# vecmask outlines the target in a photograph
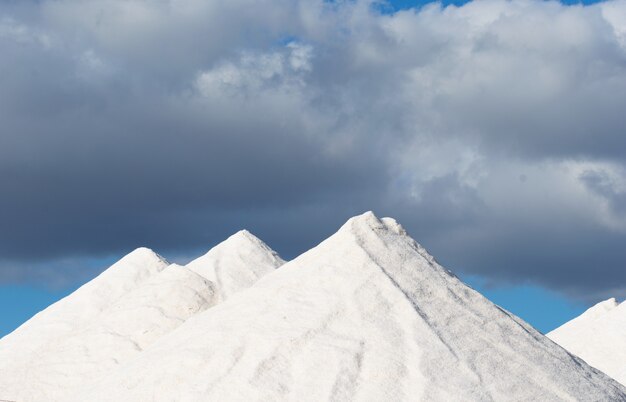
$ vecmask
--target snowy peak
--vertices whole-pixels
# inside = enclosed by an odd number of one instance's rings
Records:
[[[168,264],[167,260],[163,257],[158,254],[151,249],[146,247],[139,247],[129,253],[120,259],[118,263],[126,264],[137,263],[135,264],[156,263],[163,263]]]
[[[133,289],[146,280],[156,274],[160,272],[170,265],[169,262],[149,248],[142,247],[134,250],[122,258],[95,278],[80,288],[61,302],[84,298],[98,308],[105,308],[124,294]]]
[[[93,293],[101,295],[106,303],[132,289],[145,280],[161,271],[170,265],[168,261],[150,249],[142,247],[136,249],[125,256],[104,271],[98,276],[77,290],[72,296],[77,296],[85,293],[87,298],[94,299]]]
[[[239,241],[243,243],[247,243],[266,246],[264,242],[244,228],[229,237],[223,243]]]
[[[53,304],[33,317],[13,332],[0,340],[0,391],[16,374],[16,367],[25,362],[36,361],[41,354],[53,348],[65,338],[74,334],[98,320],[103,311],[127,294],[165,269],[169,264],[161,257],[148,248],[138,248],[115,263],[94,279],[84,285],[68,296]]]
[[[389,231],[396,234],[406,235],[406,231],[402,227],[395,219],[387,217],[380,219],[371,211],[368,211],[360,215],[351,218],[339,229],[338,233],[347,232],[354,234],[362,233],[365,231],[372,231],[380,233],[380,232]]]
[[[221,254],[225,255],[235,253],[241,256],[249,255],[252,256],[257,256],[262,255],[271,259],[279,260],[284,263],[277,253],[268,246],[261,240],[248,231],[246,230],[241,230],[232,235],[225,240],[214,247],[204,256],[199,258],[199,259],[210,256]]]
[[[233,294],[249,287],[259,279],[284,264],[284,260],[273,250],[262,241],[246,230],[241,230],[214,247],[204,255],[186,265],[188,269],[202,276],[215,284],[217,294],[220,300],[225,300]]]
[[[22,337],[32,334],[34,338],[30,346],[34,348],[49,338],[61,335],[78,327],[95,318],[98,313],[146,280],[166,268],[170,263],[150,249],[141,247],[135,250],[125,256],[108,268],[95,278],[78,289],[73,293],[50,306],[36,315],[11,334],[4,338],[0,350],[2,350],[2,346],[10,342],[5,342],[20,333]],[[45,332],[47,336],[41,336],[40,332]]]
[[[580,317],[591,318],[591,319],[599,317],[608,313],[615,309],[619,304],[615,298],[610,298],[606,300],[598,303],[584,312]]]
[[[547,334],[548,337],[570,352],[582,358],[589,364],[604,372],[620,382],[626,386],[626,302],[618,303],[614,297],[592,306],[582,314]]]
[[[621,306],[626,305],[623,303],[620,305],[615,298],[610,298],[598,303],[588,309],[579,316],[573,319],[554,330],[547,335],[552,338],[557,338],[562,334],[572,331],[581,331],[590,326],[597,325],[592,322],[606,320],[619,315],[622,309]],[[626,310],[624,310],[624,319],[626,319]]]
[[[388,217],[378,218],[371,210],[362,214],[351,218],[334,234],[324,241],[317,247],[302,255],[299,259],[310,253],[325,254],[329,256],[341,253],[363,254],[366,259],[388,264],[391,268],[389,272],[397,270],[399,261],[398,255],[404,255],[408,252],[414,254],[415,260],[411,260],[414,265],[413,269],[406,271],[411,273],[410,276],[435,274],[438,279],[440,274],[445,273],[445,277],[454,276],[448,271],[441,267],[431,255],[420,244],[416,242],[396,220]],[[416,277],[410,280],[417,280]]]
[[[431,263],[436,264],[435,259],[418,243],[414,239],[410,237],[406,230],[395,219],[388,217],[378,218],[371,210],[362,214],[349,219],[338,231],[335,235],[331,236],[328,240],[337,237],[351,236],[355,240],[357,244],[364,245],[364,239],[377,237],[381,239],[386,238],[395,238],[395,241],[399,241],[412,248],[416,249],[421,256]]]

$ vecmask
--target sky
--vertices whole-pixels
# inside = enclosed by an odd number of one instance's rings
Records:
[[[231,0],[227,2],[196,0],[84,0],[4,0],[0,6],[0,335],[8,332],[36,312],[77,287],[138,246],[148,246],[172,261],[188,261],[243,227],[250,230],[286,258],[293,258],[333,233],[348,218],[368,210],[397,219],[440,262],[496,302],[546,332],[603,299],[626,297],[626,62],[626,0],[587,3],[526,0],[485,0],[457,3],[296,0]]]

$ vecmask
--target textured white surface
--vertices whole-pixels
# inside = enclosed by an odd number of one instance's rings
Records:
[[[242,241],[240,232],[215,247],[216,252],[210,252],[189,264],[194,270],[174,264],[169,266],[154,254],[143,248],[128,256],[76,292],[33,318],[12,334],[0,340],[0,350],[12,353],[12,360],[0,360],[0,399],[23,401],[66,400],[67,396],[86,381],[108,375],[121,364],[135,357],[151,344],[193,316],[219,302],[218,285],[193,271],[212,271],[217,267],[226,272],[232,268],[240,282],[229,281],[231,293],[241,290],[264,274],[284,263],[275,253],[252,235],[246,232]],[[18,351],[31,350],[31,342],[37,342],[37,349],[31,353],[17,354]],[[246,275],[246,268],[252,273]]]
[[[78,401],[172,401],[228,400],[255,401],[281,400],[302,401],[392,400],[455,401],[575,401],[626,401],[625,388],[570,354],[519,319],[494,305],[441,267],[391,219],[378,220],[371,212],[349,220],[335,235],[223,303],[195,316],[110,375],[87,384],[72,399]]]
[[[206,254],[187,264],[187,268],[201,275],[215,284],[217,296],[222,301],[241,290],[248,288],[261,277],[273,271],[285,262],[270,248],[266,244],[246,230],[241,230],[213,248]]]
[[[40,401],[49,400],[63,400],[68,391],[97,376],[105,375],[120,364],[135,356],[161,336],[175,328],[194,314],[211,306],[214,302],[212,283],[183,267],[172,265],[167,268],[121,298],[100,314],[98,319],[49,345],[30,359],[20,359],[10,365],[11,373],[7,379],[29,385],[11,394],[8,399]]]
[[[546,335],[572,353],[580,357],[589,364],[601,370],[626,386],[626,302],[618,303],[615,299],[611,298],[592,307],[578,317],[577,317]]]
[[[22,400],[23,394],[37,393],[38,384],[31,376],[31,372],[36,369],[42,356],[52,350],[65,339],[75,334],[81,329],[98,320],[102,312],[137,287],[146,282],[167,267],[168,263],[154,252],[146,248],[139,248],[127,255],[95,278],[68,296],[39,313],[10,334],[0,339],[0,399],[13,400]]]
[[[47,347],[57,339],[75,331],[98,317],[101,312],[121,297],[164,269],[169,264],[150,249],[144,248],[139,248],[129,254],[110,267],[97,277],[66,297],[37,314],[13,332],[0,340],[0,364],[12,359],[10,356],[23,356],[28,353],[37,352],[43,347]],[[0,381],[3,377],[0,366]]]

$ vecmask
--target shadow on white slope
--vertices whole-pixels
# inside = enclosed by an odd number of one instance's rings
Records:
[[[618,303],[615,299],[611,298],[592,307],[578,317],[547,334],[548,337],[572,353],[582,358],[589,364],[601,370],[626,386],[626,302]]]
[[[145,400],[168,401],[232,400],[251,401],[285,400],[296,401],[383,401],[510,401],[626,401],[626,388],[567,352],[518,318],[494,305],[440,266],[390,218],[377,219],[371,212],[351,219],[333,236],[225,302],[192,318],[109,376],[87,384],[72,399],[78,401],[134,401]]]
[[[49,339],[46,344],[42,343],[34,353],[14,357],[12,361],[0,361],[0,399],[25,401],[66,400],[68,394],[88,380],[108,375],[121,364],[130,360],[162,336],[173,330],[194,315],[218,303],[225,293],[234,293],[251,285],[256,279],[272,271],[284,262],[275,253],[251,234],[242,231],[219,244],[205,255],[190,263],[188,268],[174,264],[162,269],[167,264],[154,263],[156,254],[143,250],[131,254],[133,262],[138,252],[144,256],[139,260],[152,275],[138,275],[135,264],[129,264],[129,255],[73,294],[46,310],[56,311],[54,315],[39,314],[23,326],[31,328],[29,338],[22,338],[20,328],[11,337],[12,343],[3,346],[6,338],[0,341],[0,349],[22,348],[38,335]],[[84,308],[84,304],[100,306],[91,310],[89,320],[77,321],[73,327],[52,337],[47,331],[51,324],[65,322],[65,317],[77,317],[75,310]],[[212,282],[194,271],[211,272],[215,267],[236,272],[239,276],[229,281],[227,287]],[[99,298],[108,293],[107,303]],[[123,271],[128,271],[126,277],[119,274]]]

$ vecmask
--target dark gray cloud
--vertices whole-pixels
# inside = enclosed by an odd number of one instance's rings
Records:
[[[626,241],[626,136],[626,1],[613,1],[585,7],[535,1],[488,1],[441,9],[439,4],[383,16],[371,2],[277,1],[81,1],[2,2],[0,12],[0,281],[48,281],[82,277],[81,263],[94,267],[94,259],[119,255],[136,246],[147,245],[168,256],[192,256],[245,226],[289,258],[322,240],[350,216],[371,209],[397,218],[450,269],[486,276],[496,282],[533,282],[585,298],[626,294],[626,253],[621,250]]]

